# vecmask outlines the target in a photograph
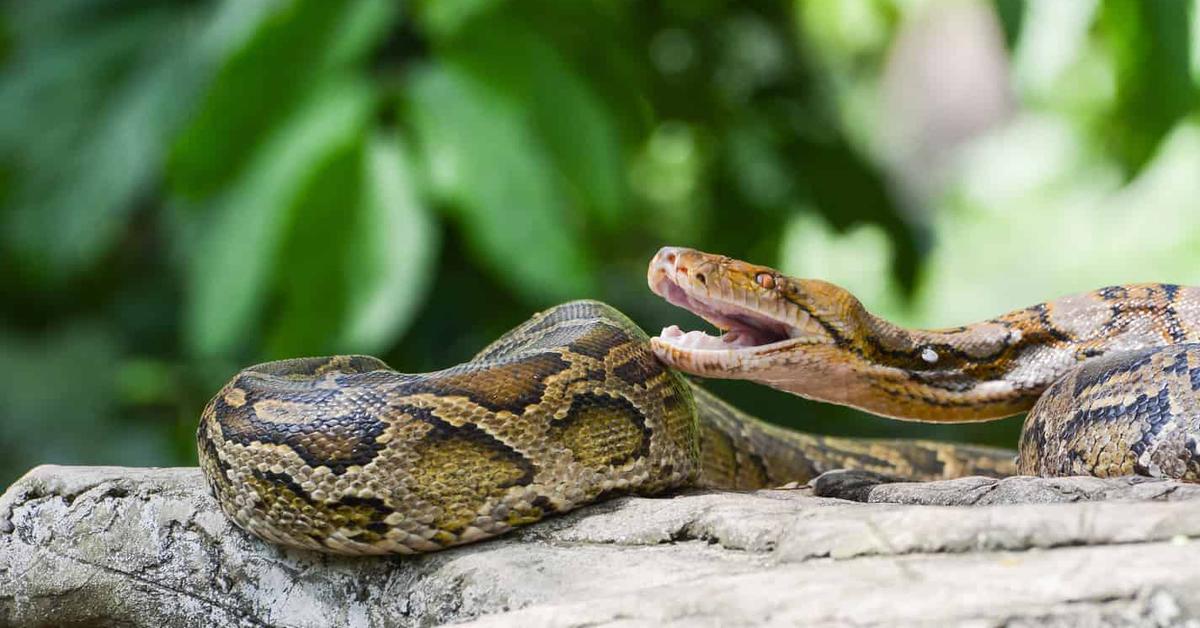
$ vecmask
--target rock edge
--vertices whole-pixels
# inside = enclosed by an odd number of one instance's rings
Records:
[[[538,524],[501,539],[414,558],[340,558],[273,547],[246,534],[224,519],[195,468],[159,469],[45,466],[35,468],[0,496],[0,625],[261,626],[423,626],[462,621],[481,626],[784,625],[1200,625],[1200,486],[1160,480],[1073,478],[973,478],[927,483],[889,483],[883,478],[850,472],[827,473],[809,487],[742,493],[691,492],[664,498],[621,498]]]

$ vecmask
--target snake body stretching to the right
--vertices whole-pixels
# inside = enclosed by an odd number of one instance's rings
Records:
[[[435,374],[401,375],[373,358],[350,356],[288,360],[251,367],[238,374],[213,398],[202,416],[197,438],[202,468],[222,507],[237,524],[268,540],[297,547],[351,554],[424,552],[478,540],[617,493],[649,494],[684,485],[745,489],[806,480],[825,470],[849,466],[917,480],[977,474],[1127,474],[1200,480],[1200,344],[1200,293],[1200,289],[1158,284],[1118,286],[1033,306],[973,325],[931,332],[899,328],[868,313],[854,296],[825,282],[789,278],[772,269],[686,249],[665,248],[651,262],[648,281],[655,292],[726,330],[720,337],[670,327],[652,341],[617,311],[597,302],[574,302],[541,313],[494,342],[471,361]],[[663,364],[704,377],[748,379],[814,399],[855,406],[877,414],[919,421],[979,421],[1029,410],[1015,467],[1010,451],[918,441],[870,441],[798,434],[757,421],[686,381]]]
[[[1087,474],[1109,476],[1134,474],[1200,480],[1200,355],[1200,311],[1200,288],[1164,284],[1120,285],[1032,306],[972,325],[934,331],[910,331],[873,316],[848,291],[822,281],[789,278],[772,269],[691,250],[665,248],[651,262],[649,281],[655,292],[731,332],[719,338],[671,328],[652,341],[657,356],[671,366],[700,376],[747,379],[814,399],[861,408],[872,413],[907,420],[951,422],[990,420],[1032,409],[1023,427],[1018,464],[1020,473],[1043,475]]]

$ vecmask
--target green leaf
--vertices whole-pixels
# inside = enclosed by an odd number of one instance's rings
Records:
[[[378,134],[368,141],[362,172],[363,192],[350,258],[346,299],[347,311],[339,350],[349,352],[376,353],[388,347],[411,323],[429,288],[439,243],[439,232],[435,221],[416,193],[412,168],[399,139],[392,135]]]
[[[388,0],[359,0],[349,6],[331,39],[331,45],[326,55],[326,61],[330,66],[339,67],[361,64],[365,61],[374,48],[382,42],[394,26],[399,16],[401,3]]]
[[[263,291],[270,299],[272,316],[264,322],[262,335],[265,339],[264,358],[271,359],[342,352],[336,348],[335,340],[346,311],[346,286],[349,276],[358,270],[350,267],[347,252],[353,249],[354,224],[358,219],[362,202],[361,175],[363,159],[361,145],[356,137],[356,143],[339,146],[335,153],[323,156],[315,171],[305,180],[290,211],[289,223],[269,287]]]
[[[1182,118],[1195,110],[1200,103],[1200,91],[1192,80],[1189,38],[1189,3],[1180,1],[1105,0],[1100,13],[1100,27],[1113,54],[1116,70],[1117,102],[1112,114],[1101,128],[1101,133],[1108,139],[1109,148],[1131,176],[1138,173],[1153,156],[1164,137]]]
[[[170,166],[171,182],[176,193],[195,201],[215,193],[237,177],[257,144],[272,132],[307,93],[327,75],[361,61],[362,56],[385,34],[396,12],[387,0],[293,0],[276,3],[276,10],[265,17],[251,37],[226,60],[200,108],[173,147]]]
[[[53,326],[33,336],[18,335],[0,326],[0,369],[5,375],[0,381],[0,450],[0,488],[34,465],[50,463],[67,464],[122,464],[156,466],[171,464],[170,423],[164,421],[130,423],[129,413],[119,406],[117,395],[118,378],[124,358],[112,328],[99,321],[81,318],[65,326]]]
[[[492,15],[474,22],[445,47],[443,57],[508,100],[527,114],[528,123],[554,163],[554,171],[563,177],[575,204],[589,211],[609,226],[619,224],[626,204],[626,188],[624,160],[616,125],[605,105],[593,92],[585,80],[536,32],[521,22],[502,15]]]
[[[1021,28],[1025,16],[1026,0],[992,0],[995,10],[1004,34],[1006,48],[1010,51],[1014,50],[1020,34]]]
[[[520,105],[454,65],[434,65],[412,73],[408,86],[410,122],[418,134],[433,189],[455,212],[475,253],[516,292],[533,303],[544,304],[592,292],[591,260],[554,172],[554,166],[530,126]]]
[[[13,187],[7,194],[2,238],[22,259],[22,268],[58,280],[87,267],[112,247],[142,195],[150,188],[161,167],[163,144],[183,119],[190,98],[202,84],[206,65],[194,46],[196,39],[190,21],[205,14],[171,7],[137,13],[96,16],[85,10],[60,8],[50,14],[13,12],[8,15],[17,38],[0,83],[0,159],[9,171]]]
[[[812,203],[840,233],[859,223],[873,223],[882,227],[895,246],[892,269],[894,277],[908,296],[914,290],[919,266],[923,253],[924,227],[905,220],[894,198],[890,195],[883,175],[868,161],[841,138],[828,142],[798,142],[797,162]]]
[[[190,261],[187,332],[191,349],[202,354],[229,354],[244,343],[270,293],[272,272],[277,268],[295,208],[319,171],[339,154],[351,149],[361,138],[373,107],[374,97],[368,86],[353,79],[332,80],[318,88],[292,116],[257,149],[233,186],[215,201]],[[318,256],[321,251],[304,251],[307,256]]]
[[[386,349],[413,316],[429,285],[429,269],[437,243],[434,225],[414,195],[403,154],[397,140],[379,135],[332,156],[312,178],[293,212],[292,225],[280,258],[287,262],[277,267],[275,284],[280,297],[275,309],[278,313],[268,324],[267,358],[277,358],[304,355],[353,352],[376,353]]]
[[[468,23],[476,17],[489,11],[502,4],[504,0],[426,0],[417,4],[417,12],[423,29],[435,38],[444,38],[454,36]]]

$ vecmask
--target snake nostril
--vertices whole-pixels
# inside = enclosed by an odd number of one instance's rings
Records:
[[[666,254],[665,261],[669,264],[673,265],[676,261],[676,256],[674,252]]]
[[[703,285],[706,285],[706,276],[702,273],[697,273],[695,276],[696,280]]]

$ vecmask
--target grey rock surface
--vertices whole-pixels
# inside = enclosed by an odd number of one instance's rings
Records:
[[[415,558],[346,559],[272,547],[234,528],[217,509],[197,470],[40,466],[0,496],[0,626],[112,625],[131,626],[402,626],[465,622],[480,626],[801,625],[1197,625],[1200,605],[1200,486],[1153,480],[1074,478],[976,478],[917,484],[845,472],[824,475],[812,488],[735,493],[688,493],[659,499],[621,498],[545,522],[498,540]]]

